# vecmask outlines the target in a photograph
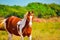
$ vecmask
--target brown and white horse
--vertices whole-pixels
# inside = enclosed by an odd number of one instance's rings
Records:
[[[24,39],[23,37],[28,36],[29,38],[29,40],[32,40],[32,34],[31,36],[32,26],[33,16],[33,12],[29,12],[31,11],[28,12],[25,14],[23,19],[19,18],[15,16],[8,17],[8,18],[4,20],[5,22],[4,21],[5,28],[7,31],[9,36],[8,40],[12,40],[12,34],[19,36],[21,36],[21,40],[25,40]]]

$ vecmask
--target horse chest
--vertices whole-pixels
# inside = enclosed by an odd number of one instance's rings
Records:
[[[22,29],[23,36],[30,36],[32,28],[30,27],[26,27]]]

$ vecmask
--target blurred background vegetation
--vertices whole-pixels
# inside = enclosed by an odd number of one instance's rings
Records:
[[[0,36],[0,40],[8,40],[8,33],[5,31],[1,31],[2,30],[6,30],[4,28],[4,24],[1,24],[4,19],[10,16],[14,16],[12,15],[19,17],[19,18],[23,18],[24,14],[28,11],[33,11],[36,18],[37,17],[36,19],[35,17],[32,27],[33,30],[32,31],[32,40],[60,40],[60,5],[58,4],[53,3],[51,4],[44,4],[36,2],[31,2],[33,3],[30,3],[26,6],[21,6],[13,5],[15,6],[4,5],[0,4]],[[13,40],[20,40],[20,37],[18,36],[13,35]],[[24,40],[29,40],[27,38]],[[46,18],[46,19],[45,20],[45,18]],[[49,18],[49,19],[48,20],[48,18]]]
[[[26,6],[19,6],[13,5],[15,6],[4,5],[0,4],[0,17],[2,17],[6,18],[13,15],[16,16],[21,17],[19,18],[23,18],[23,15],[28,11],[34,11],[35,16],[39,18],[46,18],[55,17],[59,17],[60,15],[60,5],[54,3],[50,4],[44,4],[36,2],[31,2],[33,3],[30,3]]]

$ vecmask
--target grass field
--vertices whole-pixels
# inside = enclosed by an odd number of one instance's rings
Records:
[[[39,22],[33,22],[32,33],[32,40],[60,40],[60,22],[44,22],[46,23],[42,22],[38,23]],[[0,40],[8,40],[8,33],[5,31],[0,31]],[[20,37],[18,36],[13,35],[13,40],[20,40]],[[28,40],[27,36],[26,38],[25,36],[25,40]]]

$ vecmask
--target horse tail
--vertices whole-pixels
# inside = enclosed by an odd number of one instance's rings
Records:
[[[4,19],[0,24],[1,25],[3,25],[5,23],[6,19]]]
[[[5,23],[6,19],[4,19],[0,24],[0,28],[1,30],[5,30]]]

